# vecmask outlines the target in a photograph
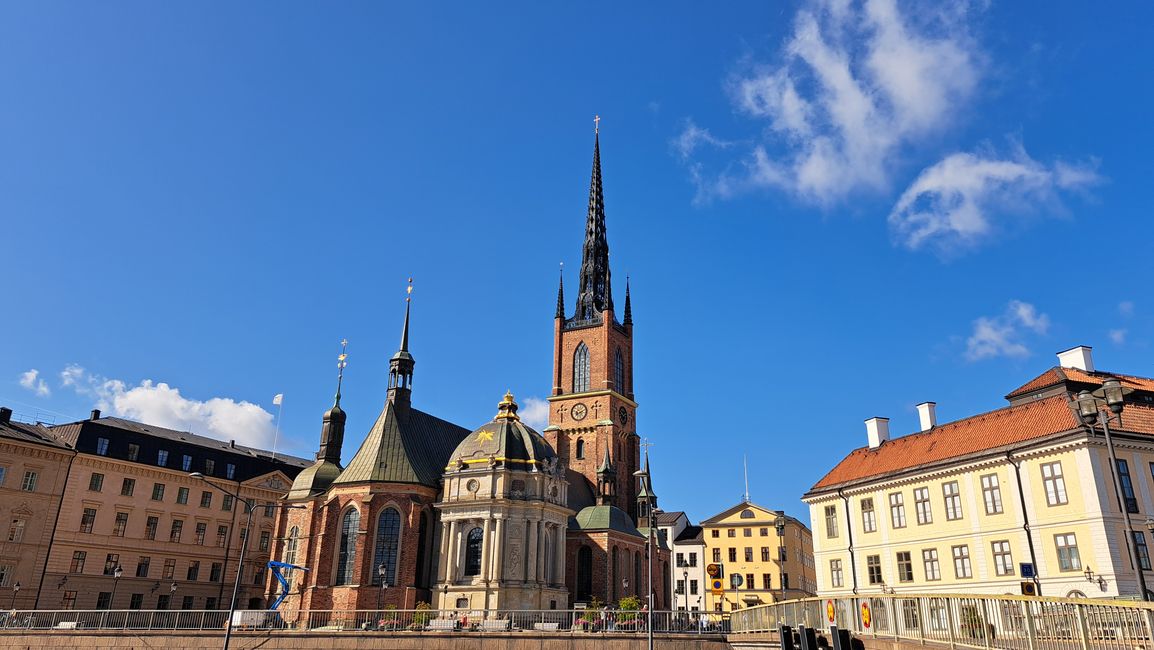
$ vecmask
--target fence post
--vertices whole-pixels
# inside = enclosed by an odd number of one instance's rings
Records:
[[[947,617],[947,625],[949,632],[949,645],[952,650],[956,649],[956,642],[955,619],[953,611],[953,598],[943,598]]]
[[[989,608],[988,610],[989,601],[985,598],[981,598],[982,616],[980,621],[981,627],[981,632],[984,644],[987,649],[991,647],[991,630],[994,626],[990,623]]]
[[[1086,615],[1085,606],[1081,604],[1075,604],[1076,616],[1082,650],[1090,650],[1089,641],[1089,634],[1088,623]]]
[[[925,619],[923,615],[922,602],[923,598],[918,596],[915,600],[916,608],[916,613],[919,637],[919,642],[921,645],[925,645]]]
[[[1032,604],[1030,600],[1022,601],[1025,622],[1027,631],[1027,644],[1029,650],[1035,650],[1036,644],[1036,633],[1033,614],[1030,610]]]
[[[895,640],[899,639],[899,621],[897,615],[897,597],[889,597],[890,612],[891,616],[890,618],[893,636]]]

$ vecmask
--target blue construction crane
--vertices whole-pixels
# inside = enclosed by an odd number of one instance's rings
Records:
[[[290,584],[281,571],[285,569],[291,570],[295,569],[305,571],[309,571],[308,567],[304,567],[277,561],[269,561],[267,565],[278,582],[280,583],[282,590],[270,606],[270,611],[275,611],[284,599],[289,595]]]

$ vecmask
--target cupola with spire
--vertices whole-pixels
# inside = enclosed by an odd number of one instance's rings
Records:
[[[315,463],[301,471],[295,478],[288,494],[289,499],[306,499],[325,491],[339,475],[342,470],[340,463],[347,416],[340,406],[343,371],[347,364],[347,338],[341,341],[341,352],[338,357],[338,383],[333,406],[323,414],[320,442]]]
[[[405,299],[406,307],[400,347],[390,360],[388,391],[388,400],[402,409],[407,408],[411,403],[412,381],[415,361],[409,350],[409,330],[412,286],[412,277],[408,280],[407,294]]]
[[[612,505],[616,496],[616,471],[612,464],[610,456],[609,447],[605,445],[603,458],[601,463],[596,472],[597,480],[597,505]]]

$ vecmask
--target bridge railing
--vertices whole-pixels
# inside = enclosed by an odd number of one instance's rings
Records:
[[[233,613],[232,623],[235,630],[277,630],[324,633],[363,631],[402,633],[454,632],[469,633],[515,632],[524,631],[554,633],[645,633],[648,623],[647,612],[598,609],[574,610],[389,610],[288,610],[279,611],[257,610],[239,610]],[[65,631],[69,630],[196,631],[224,631],[230,612],[218,610],[11,610],[0,612],[0,631],[37,630]],[[693,634],[721,633],[728,631],[728,622],[717,615],[692,612],[653,611],[653,632]]]
[[[731,616],[732,631],[736,633],[776,632],[778,624],[827,630],[831,624],[860,636],[897,639],[921,643],[930,642],[965,648],[1011,650],[1109,650],[1151,648],[1154,628],[1154,603],[1032,597],[933,594],[929,595],[880,595],[805,599],[757,606],[733,612]]]

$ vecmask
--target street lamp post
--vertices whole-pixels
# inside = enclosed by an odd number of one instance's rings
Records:
[[[113,609],[114,607],[116,594],[119,580],[123,574],[123,568],[119,565],[113,570],[114,586],[112,591],[108,609]]]
[[[1117,378],[1109,378],[1104,381],[1101,388],[1093,392],[1084,390],[1079,393],[1076,400],[1078,412],[1084,424],[1093,432],[1094,424],[1098,423],[1102,426],[1110,460],[1114,488],[1122,513],[1127,536],[1126,543],[1130,558],[1134,566],[1142,600],[1147,601],[1151,600],[1146,585],[1143,568],[1137,551],[1135,535],[1118,473],[1118,463],[1108,421],[1116,418],[1120,424],[1124,404],[1124,396],[1133,390],[1122,386]],[[1104,405],[1113,416],[1100,408]]]
[[[223,644],[223,650],[227,650],[230,646],[234,617],[246,552],[251,534],[252,516],[256,504],[254,500],[245,498],[210,481],[201,472],[193,472],[188,475],[195,479],[201,480],[221,492],[231,496],[244,506],[247,518],[245,531],[241,541],[241,546],[238,558],[237,569],[225,627],[225,636]],[[278,507],[298,509],[305,506],[278,504]]]
[[[384,591],[389,587],[386,580],[388,566],[384,563],[381,563],[377,568],[377,572],[381,583],[377,601],[378,618],[383,618],[381,609]]]
[[[647,633],[647,645],[649,650],[653,650],[653,596],[652,581],[653,549],[653,536],[654,530],[652,492],[649,488],[649,473],[643,469],[634,472],[634,476],[640,477],[644,483],[646,495],[646,510],[648,522],[648,530],[646,538],[647,582],[648,591],[646,600],[647,606],[647,619],[646,623]]]
[[[775,518],[775,525],[776,533],[779,539],[779,550],[778,557],[780,570],[779,571],[779,579],[781,594],[781,600],[785,601],[785,563],[786,559],[784,551],[785,519],[784,515]]]
[[[21,588],[21,584],[18,580],[12,587],[12,601],[10,609],[15,610],[16,598]]]

